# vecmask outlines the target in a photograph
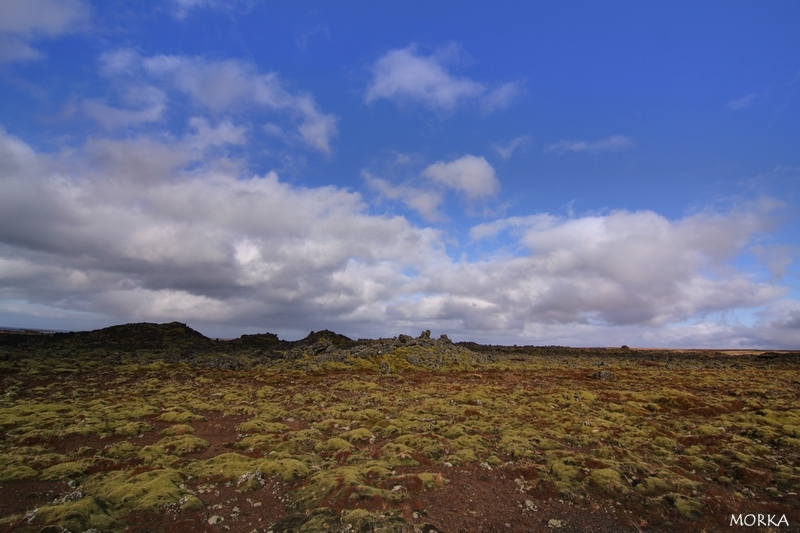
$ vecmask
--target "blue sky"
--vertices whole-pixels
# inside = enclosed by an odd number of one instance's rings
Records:
[[[0,324],[8,326],[85,330],[129,321],[182,321],[212,337],[271,331],[291,339],[326,327],[353,337],[389,336],[429,329],[456,339],[506,344],[627,345],[661,347],[800,348],[800,221],[800,32],[800,6],[795,2],[361,2],[153,1],[8,0],[0,4]]]

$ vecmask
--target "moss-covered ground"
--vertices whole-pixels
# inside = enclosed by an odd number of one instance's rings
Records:
[[[69,531],[122,531],[139,523],[151,523],[150,530],[181,531],[180,524],[195,524],[205,530],[252,531],[448,531],[436,493],[459,494],[458,480],[475,471],[489,491],[508,491],[508,507],[485,513],[503,513],[507,531],[548,531],[549,515],[536,512],[550,501],[568,502],[577,515],[612,510],[620,531],[721,530],[729,526],[730,513],[767,513],[786,517],[791,525],[800,524],[800,367],[794,359],[773,359],[744,355],[647,360],[643,354],[617,353],[505,354],[488,359],[455,350],[440,357],[414,345],[379,354],[322,359],[316,354],[230,370],[145,359],[111,363],[77,356],[48,366],[21,358],[0,367],[0,531],[39,532],[46,526],[60,526]],[[455,496],[450,505],[464,507],[464,515],[482,512],[480,500],[469,504],[465,488],[461,502]],[[412,363],[429,356],[437,368]]]

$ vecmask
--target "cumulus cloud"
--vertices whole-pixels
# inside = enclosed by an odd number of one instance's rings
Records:
[[[439,211],[439,207],[442,201],[442,195],[437,191],[422,189],[406,185],[394,185],[387,180],[378,177],[367,171],[363,171],[362,176],[369,187],[378,192],[381,196],[390,200],[398,200],[403,202],[407,206],[417,212],[428,222],[433,222],[443,219]]]
[[[461,77],[451,74],[447,68],[447,64],[456,54],[452,46],[437,50],[434,54],[427,56],[420,54],[417,46],[413,45],[403,49],[390,50],[373,65],[372,70],[373,77],[366,90],[364,99],[368,104],[382,98],[398,101],[408,100],[418,102],[433,110],[450,111],[466,101],[478,101],[485,112],[489,112],[507,107],[519,93],[519,85],[509,82],[491,90],[484,84],[466,77]]]
[[[509,302],[519,299],[531,314],[547,321],[589,323],[662,325],[683,320],[696,315],[745,306],[761,305],[785,293],[785,289],[752,281],[745,276],[726,273],[724,267],[733,256],[742,251],[749,238],[770,228],[772,207],[769,203],[726,214],[700,214],[673,221],[650,211],[632,212],[621,211],[602,216],[562,218],[545,215],[515,218],[476,226],[472,231],[472,238],[481,239],[512,229],[519,235],[519,243],[528,250],[528,255],[492,266],[494,275],[514,281],[508,284]]]
[[[31,45],[36,41],[46,38],[52,39],[80,30],[89,20],[91,13],[88,3],[82,0],[4,0],[0,5],[0,62],[25,61],[42,58],[42,53]]]
[[[135,108],[120,108],[109,105],[102,99],[90,99],[83,102],[83,111],[91,118],[107,129],[115,129],[128,126],[136,126],[146,123],[160,121],[167,106],[167,96],[163,91],[148,85],[140,85],[127,88],[122,99]]]
[[[354,336],[374,336],[432,328],[455,336],[495,342],[656,345],[796,344],[800,304],[786,298],[786,289],[739,272],[731,262],[758,236],[772,229],[777,202],[764,200],[723,213],[706,212],[672,220],[650,211],[618,211],[602,215],[563,217],[545,213],[495,220],[472,227],[471,238],[478,244],[501,238],[514,242],[519,253],[455,260],[446,251],[453,238],[433,228],[416,226],[403,217],[372,214],[360,194],[336,187],[300,187],[283,182],[275,172],[254,176],[210,148],[243,141],[244,131],[230,121],[194,118],[191,130],[178,139],[142,136],[126,139],[93,138],[68,153],[42,153],[0,129],[0,314],[35,316],[117,317],[115,321],[188,321],[199,326],[226,326],[232,335],[248,327],[302,335],[308,329],[333,328]],[[729,324],[704,317],[738,310],[760,309],[753,324]],[[413,204],[411,191],[365,174],[382,193]],[[468,183],[466,191],[486,192],[441,162],[443,184],[455,187]]]
[[[89,162],[76,177],[61,173],[54,157],[35,153],[27,144],[4,133],[0,138],[0,240],[1,244],[0,293],[5,297],[56,307],[67,303],[76,310],[96,310],[133,319],[169,320],[182,316],[208,321],[282,325],[301,320],[323,325],[361,314],[374,315],[363,309],[397,292],[404,279],[403,268],[427,263],[440,255],[437,231],[412,227],[404,218],[369,216],[359,195],[332,187],[305,189],[284,184],[274,173],[245,179],[209,164],[202,172],[185,170],[190,156],[181,143],[160,145],[152,139],[94,140],[85,147]]]
[[[430,165],[422,171],[422,175],[439,184],[453,189],[463,194],[470,200],[474,200],[493,196],[499,189],[499,182],[494,169],[484,158],[470,155],[466,155],[449,163],[441,161]]]
[[[123,49],[105,53],[101,58],[101,70],[108,78],[125,82],[142,94],[138,102],[129,94],[125,99],[130,104],[139,104],[139,109],[111,109],[101,102],[91,101],[86,103],[87,113],[111,127],[120,124],[158,120],[163,112],[165,95],[172,90],[187,96],[200,108],[213,114],[234,113],[242,114],[253,109],[261,109],[284,114],[294,123],[297,138],[309,147],[326,154],[331,153],[331,142],[337,135],[337,117],[321,111],[312,95],[288,90],[276,72],[261,73],[252,64],[234,59],[212,61],[196,56],[157,55],[143,58],[133,50]]]
[[[550,144],[545,147],[545,152],[555,152],[561,155],[570,152],[584,152],[592,154],[597,154],[603,152],[610,152],[633,148],[634,144],[632,140],[625,136],[621,135],[616,135],[596,141],[584,141],[564,140]]]

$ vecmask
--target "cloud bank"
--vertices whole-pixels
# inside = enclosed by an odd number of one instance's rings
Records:
[[[569,218],[547,214],[499,219],[472,227],[472,242],[515,241],[517,253],[455,260],[445,251],[450,237],[438,229],[413,225],[405,217],[374,214],[358,193],[334,187],[292,187],[273,172],[253,177],[209,148],[240,141],[242,133],[231,124],[196,120],[194,129],[181,138],[168,140],[142,136],[121,140],[91,138],[75,153],[40,153],[15,136],[0,131],[0,296],[6,316],[15,312],[118,317],[122,320],[185,320],[191,323],[295,332],[299,323],[311,328],[331,327],[357,337],[433,328],[460,337],[503,342],[574,342],[591,337],[602,343],[699,344],[715,337],[697,318],[734,309],[763,308],[756,327],[739,325],[742,344],[763,342],[768,331],[777,333],[766,342],[794,342],[799,309],[791,302],[780,304],[786,289],[755,280],[731,266],[731,260],[772,225],[775,202],[763,201],[724,213],[703,213],[672,221],[648,210]],[[468,156],[449,163],[435,163],[425,171],[431,178],[475,196],[489,193],[497,178],[482,158]]]

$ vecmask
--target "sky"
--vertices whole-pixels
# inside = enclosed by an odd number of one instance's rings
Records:
[[[800,349],[800,4],[794,1],[540,2],[163,0],[3,0],[0,4],[0,326],[83,331],[127,322],[183,322],[209,336],[228,338],[269,331],[291,340],[325,328],[359,339],[432,331],[434,335],[494,344],[650,347]]]

